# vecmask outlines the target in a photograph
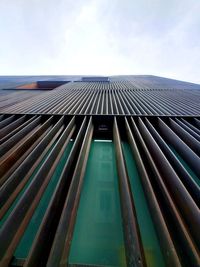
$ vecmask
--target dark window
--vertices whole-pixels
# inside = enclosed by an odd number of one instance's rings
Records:
[[[16,87],[15,89],[30,90],[52,90],[60,86],[69,82],[70,81],[39,81],[31,83],[21,85]]]
[[[86,82],[109,82],[109,77],[96,77],[90,76],[92,77],[82,77],[81,81]]]

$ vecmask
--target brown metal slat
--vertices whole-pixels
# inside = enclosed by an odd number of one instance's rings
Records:
[[[153,189],[150,180],[150,178],[146,169],[144,163],[143,159],[141,157],[140,152],[138,148],[137,142],[134,137],[130,127],[127,119],[125,117],[125,125],[129,143],[136,161],[138,169],[141,179],[143,187],[148,203],[154,223],[156,227],[155,228],[157,232],[157,234],[161,247],[162,252],[164,256],[165,262],[167,267],[175,266],[180,267],[180,263],[173,243],[172,240],[161,211]],[[136,126],[134,121],[132,119],[133,128],[136,135],[140,136],[139,132]]]
[[[0,218],[3,216],[6,211],[10,206],[16,197],[25,185],[28,180],[44,156],[58,137],[64,128],[63,122],[65,117],[61,117],[60,119],[51,130],[41,141],[37,146],[24,161],[15,171],[9,178],[5,185],[4,184],[0,190],[0,207],[1,205],[0,214]]]
[[[43,164],[39,172],[38,172],[20,200],[17,205],[0,230],[0,266],[7,266],[11,260],[13,252],[17,245],[25,230],[27,225],[30,220],[39,201],[52,175],[55,170],[56,166],[62,155],[66,146],[68,143],[74,130],[74,119],[73,117],[52,151],[46,160]]]
[[[76,185],[74,189],[74,173],[72,180],[68,194],[66,198],[65,204],[63,210],[56,234],[54,240],[54,245],[56,242],[56,247],[54,247],[58,250],[54,251],[56,255],[57,264],[59,264],[59,260],[61,256],[62,250],[64,246],[65,242],[64,243],[65,237],[66,235],[69,230],[70,227],[69,222],[70,220],[76,194]],[[35,266],[35,263],[37,266],[41,266],[40,261],[41,253],[41,241],[45,246],[44,242],[45,242],[44,236],[45,234],[46,233],[41,230],[44,229],[44,224],[48,224],[47,217],[51,216],[50,212],[50,208],[48,214],[45,219],[44,223],[42,223],[40,233],[36,239],[33,246],[31,253],[30,253],[25,266]],[[82,161],[85,158],[86,161],[85,152],[82,148],[79,155],[79,159],[77,161],[77,166],[78,166],[80,167],[80,157],[82,157]],[[63,176],[62,180],[66,179],[66,175],[68,176],[66,172],[66,171],[70,166],[71,165],[67,165],[67,169],[63,171],[62,178]],[[68,223],[65,222],[63,226],[62,224],[62,220],[67,218],[63,218],[64,214],[68,215],[67,216]],[[79,137],[80,136],[80,132],[82,136],[84,128],[83,126],[79,133]],[[85,137],[83,141],[82,147],[85,147]],[[88,134],[88,130],[86,130],[86,133],[85,135],[87,138]],[[54,258],[54,261],[53,266],[57,266]],[[79,143],[80,142],[80,138],[78,137],[77,139]],[[74,172],[75,173],[77,173],[77,167]],[[76,148],[78,143],[73,147]],[[92,123],[90,123],[88,127],[90,127]],[[62,228],[61,232],[60,233],[59,229]],[[57,253],[59,253],[60,257],[58,257]],[[62,190],[63,192],[63,190],[60,186],[60,190]],[[40,249],[38,249],[38,245],[39,247]],[[53,249],[52,247],[51,252]],[[49,261],[51,261],[50,258]],[[66,207],[67,204],[67,209]]]
[[[155,139],[157,143],[165,154],[170,163],[179,176],[181,180],[189,192],[190,194],[196,202],[199,207],[200,204],[200,189],[196,183],[194,181],[190,175],[186,170],[182,164],[180,162],[169,148],[165,142],[153,126],[150,121],[146,118],[145,117],[145,122],[148,129],[151,133],[152,135]]]
[[[180,257],[179,248],[184,248],[186,253],[192,261],[197,258],[198,263],[198,256],[196,256],[196,250],[194,246],[193,242],[188,234],[187,230],[181,216],[180,215],[163,181],[163,179],[144,141],[141,133],[138,135],[141,146],[146,157],[143,158],[143,162],[146,162],[145,165],[149,165],[150,169],[147,170],[150,174],[151,182],[153,186],[155,194],[161,208],[163,218],[165,219],[171,237],[176,248],[176,252],[179,258],[175,258],[177,266],[182,266],[183,259]],[[135,123],[132,118],[132,124],[135,124],[135,129],[138,129]],[[177,244],[178,239],[179,243]]]
[[[43,260],[41,263],[42,258],[46,264],[48,257],[53,241],[57,226],[60,219],[61,214],[66,197],[67,191],[70,184],[71,177],[73,174],[74,167],[74,162],[76,162],[77,157],[86,127],[86,116],[83,121],[67,161],[63,169],[59,183],[56,188],[53,195],[46,212],[35,239],[30,252],[27,259],[26,264],[28,266],[44,266]],[[46,240],[48,240],[48,247],[46,241]],[[51,235],[48,234],[51,233]]]
[[[125,243],[126,253],[127,267],[146,266],[143,249],[140,236],[138,224],[134,204],[131,193],[130,185],[122,150],[119,132],[116,117],[114,119],[113,131],[114,141],[116,152],[117,172],[118,170],[119,184],[120,198],[121,208],[123,220],[123,227]]]
[[[158,119],[158,127],[160,132],[166,141],[173,146],[182,157],[194,171],[198,177],[200,173],[200,163],[199,165],[200,159],[196,153],[194,153],[192,149],[180,139],[164,121],[159,118]]]

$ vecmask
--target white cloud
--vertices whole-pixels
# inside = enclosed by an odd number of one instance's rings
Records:
[[[194,0],[188,1],[170,0],[166,1],[160,0],[123,0],[115,0],[111,1],[103,0],[87,0],[83,1],[61,0],[28,0],[0,0],[0,18],[1,22],[0,33],[1,38],[0,47],[0,74],[100,74],[104,75],[123,74],[151,74],[176,78],[200,83],[200,2]]]

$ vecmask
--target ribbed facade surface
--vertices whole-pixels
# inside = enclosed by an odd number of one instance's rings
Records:
[[[33,267],[79,266],[108,267],[200,267],[200,132],[200,85],[159,77],[147,75],[111,76],[75,76],[0,76],[0,267],[16,266]]]
[[[107,115],[157,115],[198,115],[200,112],[200,86],[193,84],[175,81],[174,80],[149,77],[133,77],[125,76],[124,79],[122,77],[110,78],[109,82],[98,81],[94,82],[94,77],[89,83],[87,78],[85,82],[79,79],[69,82],[66,76],[66,83],[53,90],[38,90],[12,89],[12,83],[10,90],[1,90],[1,95],[0,111],[6,113],[22,113],[67,114],[85,114],[94,115],[92,114]]]

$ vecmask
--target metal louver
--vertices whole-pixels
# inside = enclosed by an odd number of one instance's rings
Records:
[[[3,94],[0,103],[2,112],[0,116],[0,266],[50,267],[61,266],[126,266],[161,267],[200,266],[199,248],[200,244],[200,116],[199,91],[195,89],[134,89],[131,80],[115,81],[111,79],[110,83],[94,82],[76,82],[63,85],[52,91],[43,93],[25,92]]]

